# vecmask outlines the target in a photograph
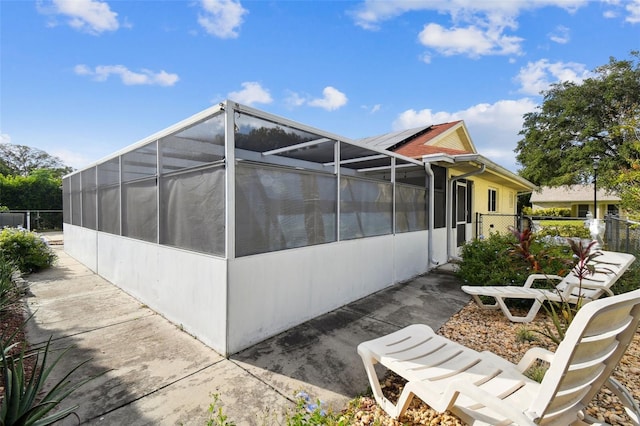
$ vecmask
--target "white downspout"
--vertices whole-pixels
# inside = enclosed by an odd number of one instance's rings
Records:
[[[487,167],[484,163],[480,163],[480,169],[458,176],[451,178],[448,188],[449,190],[446,198],[447,198],[446,205],[447,203],[446,214],[447,238],[447,262],[455,258],[451,255],[452,230],[452,226],[451,226],[453,211],[452,212],[453,202],[453,192],[454,186],[456,181],[467,178],[467,177],[483,173]]]
[[[429,177],[429,186],[428,203],[429,207],[428,216],[428,260],[427,269],[428,271],[432,269],[432,266],[437,266],[439,262],[433,257],[433,245],[434,219],[435,209],[434,205],[435,201],[434,186],[434,174],[431,168],[431,163],[425,161],[424,165],[425,171]]]

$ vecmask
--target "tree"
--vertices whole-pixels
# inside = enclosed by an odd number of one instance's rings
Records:
[[[7,207],[12,210],[57,210],[62,209],[62,181],[60,177],[55,176],[54,172],[44,169],[34,170],[29,176],[24,177],[19,175],[9,176],[0,175],[0,204]]]
[[[524,138],[519,141],[516,149],[517,159],[523,168],[519,171],[520,175],[536,184],[553,186],[590,182],[594,171],[593,162],[595,157],[599,157],[598,184],[610,189],[616,189],[618,172],[640,158],[640,151],[633,149],[633,132],[625,131],[630,123],[638,123],[640,118],[640,53],[632,50],[630,59],[621,61],[611,58],[608,64],[595,68],[593,77],[584,80],[581,84],[566,82],[553,85],[549,90],[543,93],[544,99],[542,105],[534,112],[525,114],[523,128],[520,133]]]
[[[6,143],[0,143],[0,173],[23,176],[27,176],[36,169],[49,169],[58,177],[70,172],[73,169],[65,165],[60,158],[53,156],[42,150],[22,145],[18,145]]]
[[[637,117],[635,119],[631,119],[620,127],[619,131],[626,134],[624,135],[631,141],[626,147],[627,166],[621,168],[615,178],[614,183],[621,198],[621,207],[628,212],[630,217],[637,220],[640,219],[640,122]]]

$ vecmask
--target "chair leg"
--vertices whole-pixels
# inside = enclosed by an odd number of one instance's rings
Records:
[[[375,400],[381,408],[391,416],[398,412],[398,405],[395,405],[384,396],[380,385],[380,381],[374,368],[374,364],[377,363],[368,350],[359,347],[358,351],[362,359],[370,384]],[[402,410],[395,418],[401,414],[404,410]]]
[[[504,314],[510,321],[520,323],[527,323],[532,322],[539,310],[542,304],[541,300],[535,299],[533,304],[528,312],[526,316],[517,316],[513,315],[506,305],[504,298],[496,298],[497,303]]]
[[[472,297],[479,307],[483,309],[498,309],[499,305],[496,298],[493,299],[495,300],[494,304],[488,304],[483,302],[480,296],[476,295],[472,295]]]

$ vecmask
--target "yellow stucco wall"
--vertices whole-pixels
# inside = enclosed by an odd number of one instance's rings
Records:
[[[468,178],[473,182],[472,197],[472,205],[470,209],[472,216],[472,222],[475,224],[478,212],[485,215],[483,219],[483,230],[478,231],[484,235],[488,232],[498,232],[502,233],[509,232],[509,227],[515,224],[513,216],[517,214],[517,191],[513,188],[483,178],[481,174]],[[488,211],[489,196],[489,189],[495,190],[497,193],[496,211]],[[462,175],[461,172],[451,169],[450,176]],[[504,217],[498,215],[509,215]]]

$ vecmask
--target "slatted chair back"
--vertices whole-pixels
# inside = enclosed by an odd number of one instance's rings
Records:
[[[636,332],[640,319],[640,289],[613,298],[605,298],[586,304],[579,310],[570,326],[564,339],[558,347],[553,361],[542,382],[538,395],[531,405],[527,415],[539,424],[568,424],[575,420],[577,413],[585,408],[615,369]]]

